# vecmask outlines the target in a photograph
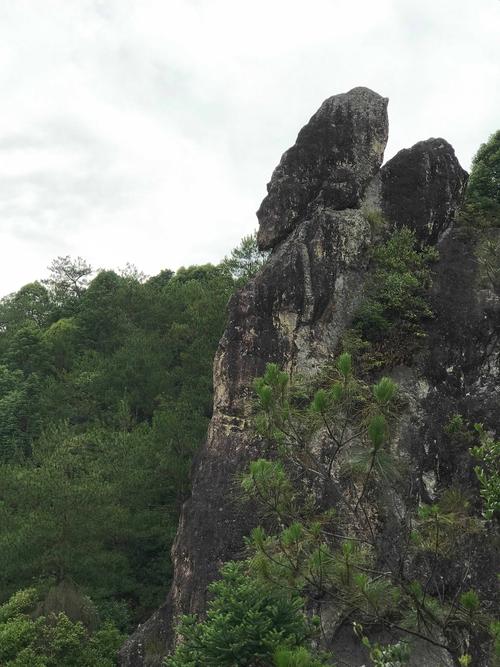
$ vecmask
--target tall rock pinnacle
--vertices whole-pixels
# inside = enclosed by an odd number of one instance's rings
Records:
[[[327,99],[298,135],[295,145],[285,152],[268,185],[268,193],[257,213],[259,221],[258,244],[263,249],[272,248],[285,237],[318,206],[339,210],[359,207],[365,188],[380,167],[388,137],[387,99],[367,88],[357,87],[346,93],[333,96]]]
[[[122,667],[159,667],[175,642],[175,625],[181,614],[205,612],[207,586],[218,574],[221,564],[243,554],[243,538],[255,526],[258,517],[237,499],[236,479],[252,459],[263,456],[263,444],[252,429],[253,379],[263,373],[268,362],[274,362],[291,372],[312,376],[338,354],[341,338],[351,322],[365,290],[371,245],[376,242],[364,209],[377,209],[388,220],[388,229],[405,224],[414,230],[422,243],[439,244],[441,259],[437,270],[435,318],[429,333],[429,348],[436,351],[431,360],[398,370],[407,405],[398,445],[412,461],[415,488],[424,487],[423,475],[439,474],[442,425],[447,418],[451,403],[458,412],[462,399],[494,415],[494,375],[486,392],[477,377],[489,373],[492,324],[479,301],[472,277],[478,268],[472,253],[450,232],[467,180],[451,146],[443,140],[429,140],[399,153],[381,169],[388,131],[387,99],[365,88],[356,88],[347,93],[328,98],[298,136],[296,144],[284,154],[268,186],[268,194],[258,210],[260,247],[274,249],[269,260],[255,278],[233,295],[228,307],[228,323],[214,361],[214,409],[206,440],[193,467],[192,494],[183,508],[172,555],[175,576],[166,602],[127,642],[119,653]],[[340,658],[351,658],[357,650],[350,638],[340,636],[334,647]],[[443,664],[432,657],[418,662],[419,667]],[[432,446],[433,458],[426,456]]]

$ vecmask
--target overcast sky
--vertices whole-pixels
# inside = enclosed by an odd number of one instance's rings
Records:
[[[476,149],[500,124],[500,0],[103,0],[0,0],[0,295],[46,275],[47,264],[58,255],[84,256],[94,267],[119,268],[129,262],[151,275],[166,267],[217,261],[256,227],[255,211],[265,193],[265,186],[283,151],[294,143],[298,131],[326,97],[363,84],[389,97],[390,137],[385,159],[401,148],[431,136],[442,136],[452,143],[465,169]]]

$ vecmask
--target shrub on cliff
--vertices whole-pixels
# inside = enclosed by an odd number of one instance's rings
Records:
[[[255,420],[256,431],[272,446],[277,455],[273,460],[259,459],[251,462],[241,481],[242,490],[265,521],[266,527],[255,527],[247,541],[251,574],[274,591],[286,590],[334,606],[338,618],[364,624],[370,630],[383,628],[399,637],[407,635],[408,642],[417,638],[447,652],[466,666],[469,655],[470,635],[487,637],[495,597],[487,590],[461,592],[470,584],[468,563],[473,556],[474,536],[489,539],[482,520],[474,514],[464,488],[441,489],[434,503],[401,510],[389,519],[394,492],[402,496],[407,490],[403,463],[394,457],[400,401],[395,383],[385,376],[371,387],[355,376],[351,356],[345,352],[320,378],[321,388],[295,384],[276,364],[268,364],[264,376],[255,381],[258,411]],[[472,450],[481,463],[476,469],[488,519],[498,510],[498,446],[492,438],[479,428],[481,446]],[[360,631],[360,636],[375,665],[403,665],[408,660],[409,643],[374,644]],[[462,560],[453,567],[453,579],[448,579],[449,564],[458,552]],[[446,428],[448,433],[461,427],[461,420],[455,417]],[[379,551],[380,534],[384,534],[385,550]],[[390,524],[392,532],[379,532]]]
[[[178,630],[183,639],[172,658],[166,660],[167,667],[212,667],[263,666],[272,664],[273,657],[279,649],[293,649],[302,645],[310,635],[311,628],[302,611],[303,601],[299,596],[273,593],[269,587],[248,576],[243,563],[230,562],[223,567],[221,580],[210,585],[209,590],[213,597],[208,606],[207,619],[203,622],[198,622],[195,616],[184,616]],[[316,667],[321,663],[308,662],[304,664]]]
[[[404,228],[393,233],[385,243],[374,248],[373,253],[374,270],[368,289],[367,297],[362,305],[355,321],[355,325],[368,341],[377,341],[386,336],[399,338],[409,335],[422,336],[421,321],[432,315],[426,297],[426,293],[431,283],[431,275],[430,264],[437,259],[437,251],[430,247],[421,250],[417,248],[414,230]]]
[[[424,322],[433,316],[428,297],[432,281],[432,265],[438,258],[438,251],[433,247],[419,248],[414,230],[404,227],[393,232],[385,242],[374,246],[372,252],[372,266],[365,296],[355,316],[352,328],[344,335],[344,349],[353,354],[362,354],[361,362],[366,368],[381,367],[410,359],[415,351],[419,349],[419,342],[425,337]]]
[[[474,469],[480,485],[480,492],[484,506],[484,515],[487,519],[500,518],[500,441],[490,435],[481,424],[477,424],[475,428],[479,436],[480,444],[471,450],[473,455],[480,463]]]

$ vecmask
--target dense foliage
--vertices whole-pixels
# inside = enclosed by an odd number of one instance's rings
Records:
[[[50,290],[39,283],[4,300],[0,306],[5,324],[0,335],[0,435],[2,471],[0,478],[2,523],[0,584],[4,596],[42,577],[73,578],[90,592],[97,601],[126,600],[136,619],[155,607],[168,579],[168,552],[181,501],[187,490],[190,456],[203,437],[211,411],[211,368],[213,355],[224,324],[225,305],[234,285],[231,277],[222,267],[206,266],[181,270],[174,276],[160,276],[143,283],[132,277],[103,270],[81,291],[55,281]]]
[[[90,631],[79,621],[73,621],[63,612],[33,617],[33,613],[39,600],[35,589],[20,590],[0,608],[0,664],[7,667],[114,667],[116,652],[124,638],[112,623],[106,623],[99,630]]]
[[[165,270],[148,280],[132,267],[121,273],[105,270],[93,275],[90,266],[80,258],[60,257],[51,264],[49,279],[27,285],[0,301],[0,603],[30,586],[45,603],[64,588],[91,600],[95,610],[93,628],[127,631],[150,614],[168,589],[170,573],[169,555],[181,504],[188,492],[191,457],[205,435],[212,408],[212,359],[224,326],[227,301],[232,292],[256,271],[264,259],[256,249],[254,237],[248,237],[222,264],[182,268],[175,273]],[[61,596],[50,617],[39,613],[34,620],[19,615],[9,622],[9,633],[22,626],[35,643],[23,643],[23,656],[51,632],[68,632],[87,642],[89,621],[85,614],[69,627],[68,596]],[[39,665],[67,664],[50,658],[40,658]],[[88,665],[81,655],[70,664]]]
[[[500,226],[500,129],[492,134],[488,141],[481,145],[474,158],[467,191],[466,211],[470,215],[474,216],[476,224]]]
[[[222,579],[210,585],[209,590],[213,597],[209,603],[206,621],[200,622],[193,616],[185,616],[180,623],[179,629],[182,639],[174,656],[165,663],[169,667],[212,667],[267,666],[272,664],[273,658],[278,651],[278,665],[283,663],[283,651],[288,650],[293,657],[295,647],[301,647],[312,632],[302,611],[303,601],[296,595],[276,594],[262,583],[257,582],[246,573],[244,563],[228,563],[222,570]]]
[[[428,298],[432,283],[432,264],[438,260],[438,251],[433,247],[419,247],[414,232],[404,226],[402,229],[392,231],[383,241],[374,245],[371,251],[371,267],[365,296],[356,314],[352,327],[344,336],[344,348],[362,358],[365,367],[369,369],[388,366],[410,360],[413,354],[420,349],[425,338],[425,321],[433,317]]]

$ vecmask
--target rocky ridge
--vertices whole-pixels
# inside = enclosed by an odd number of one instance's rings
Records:
[[[393,227],[405,225],[415,230],[420,243],[437,245],[440,253],[433,298],[436,316],[429,326],[427,350],[412,367],[395,368],[393,373],[409,400],[397,444],[411,460],[412,473],[422,499],[431,500],[439,484],[450,484],[457,475],[469,474],[462,465],[463,451],[450,454],[443,439],[443,426],[452,410],[499,428],[496,407],[499,397],[499,295],[477,288],[476,265],[471,246],[453,230],[468,176],[460,166],[452,148],[444,139],[429,139],[402,151],[380,168],[388,135],[387,100],[364,87],[329,98],[301,131],[294,146],[285,153],[268,186],[268,194],[258,211],[260,247],[273,250],[270,258],[259,274],[230,300],[227,326],[214,361],[214,411],[206,442],[195,460],[191,498],[184,505],[173,551],[174,580],[166,603],[127,641],[120,654],[121,666],[159,666],[173,644],[175,620],[183,613],[204,613],[207,584],[216,577],[221,563],[242,554],[242,539],[254,525],[255,517],[235,499],[235,476],[263,452],[249,425],[252,409],[252,382],[272,360],[292,373],[313,374],[337,353],[340,339],[350,323],[363,294],[373,236],[366,211],[379,210]],[[349,633],[339,630],[333,643],[335,655],[348,660],[364,659]],[[450,664],[445,656],[420,654],[418,665]]]

